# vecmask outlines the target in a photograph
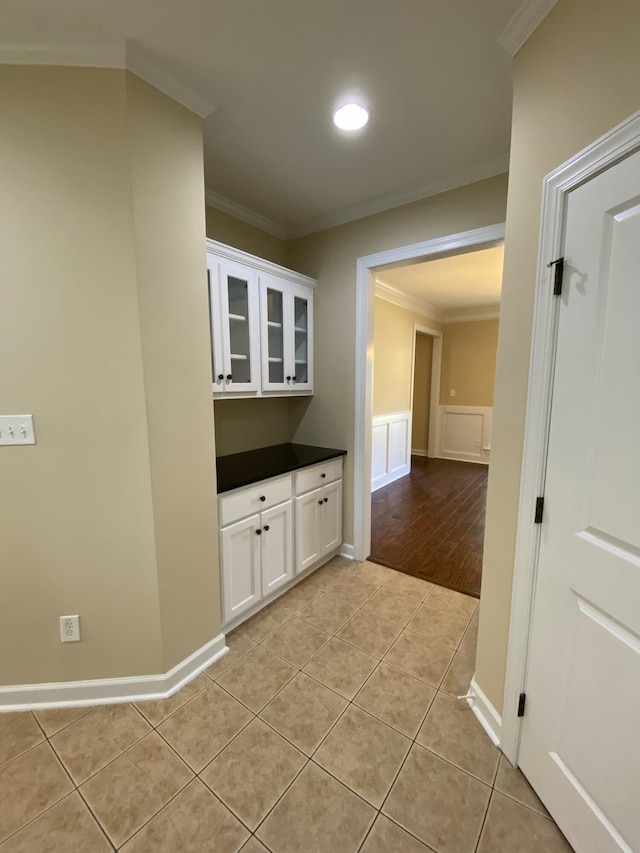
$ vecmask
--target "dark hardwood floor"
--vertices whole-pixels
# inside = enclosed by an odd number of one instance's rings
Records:
[[[477,597],[480,593],[486,494],[488,467],[478,464],[412,456],[412,469],[410,474],[374,492],[372,496],[372,529],[371,560],[452,589]]]

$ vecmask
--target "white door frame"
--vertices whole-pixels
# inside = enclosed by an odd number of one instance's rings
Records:
[[[436,449],[439,445],[439,425],[437,416],[440,392],[442,349],[443,333],[430,327],[414,323],[412,351],[411,386],[411,396],[410,403],[411,417],[413,422],[415,363],[417,339],[418,334],[430,336],[433,340],[432,363],[430,389],[429,416],[429,428],[427,452],[428,457],[432,458],[436,456]],[[413,428],[411,434],[413,438]]]
[[[355,354],[355,423],[354,446],[354,556],[356,560],[364,560],[370,554],[371,534],[371,485],[373,370],[375,280],[374,269],[384,265],[394,263],[418,263],[423,261],[501,245],[505,236],[505,222],[494,225],[446,236],[361,257],[356,261],[356,331]]]
[[[563,254],[567,199],[569,192],[640,148],[640,112],[638,112],[544,178],[540,241],[523,452],[506,676],[501,735],[501,747],[507,757],[517,766],[522,720],[517,716],[518,698],[525,689],[532,613],[534,601],[540,533],[540,526],[533,523],[536,498],[543,495],[545,477],[559,306],[552,293],[551,277],[547,264]]]

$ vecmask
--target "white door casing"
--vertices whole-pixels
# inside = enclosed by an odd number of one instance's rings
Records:
[[[371,534],[371,498],[373,387],[373,368],[375,269],[385,265],[409,262],[418,262],[432,258],[501,245],[505,235],[505,223],[494,225],[437,238],[419,243],[399,247],[357,258],[356,269],[355,417],[354,440],[354,490],[353,513],[354,535],[354,555],[357,560],[366,559],[370,552]]]
[[[640,788],[640,743],[636,730],[640,704],[640,517],[640,386],[636,378],[640,357],[640,285],[640,153],[636,153],[569,193],[566,219],[564,284],[559,309],[552,412],[548,441],[544,513],[540,542],[526,689],[527,705],[522,730],[519,764],[577,851],[600,853],[640,850],[640,822],[637,815],[637,793]]]

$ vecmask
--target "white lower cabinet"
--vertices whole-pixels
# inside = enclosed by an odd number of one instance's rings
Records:
[[[221,495],[219,499],[221,576],[223,621],[225,627],[231,623],[236,624],[243,613],[258,609],[260,602],[291,581],[295,575],[320,564],[342,544],[342,459],[334,459],[322,465],[316,465],[273,479],[256,483]]]
[[[283,504],[261,513],[261,568],[262,596],[265,597],[293,578],[293,504],[290,500]]]
[[[292,500],[220,529],[220,545],[222,569],[223,601],[224,621],[229,622],[259,602],[293,577],[293,533],[292,528],[293,514]]]
[[[257,534],[260,524],[260,516],[256,515],[220,529],[220,549],[222,569],[222,599],[224,621],[228,622],[259,602],[261,598],[260,541]]]
[[[342,541],[342,481],[339,480],[295,498],[296,508],[296,573],[300,573],[310,567],[324,556],[338,548]]]

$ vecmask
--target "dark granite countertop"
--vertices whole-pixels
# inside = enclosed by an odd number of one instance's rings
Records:
[[[217,473],[218,494],[243,486],[345,455],[345,450],[312,446],[300,444],[287,443],[219,457],[216,462]]]

